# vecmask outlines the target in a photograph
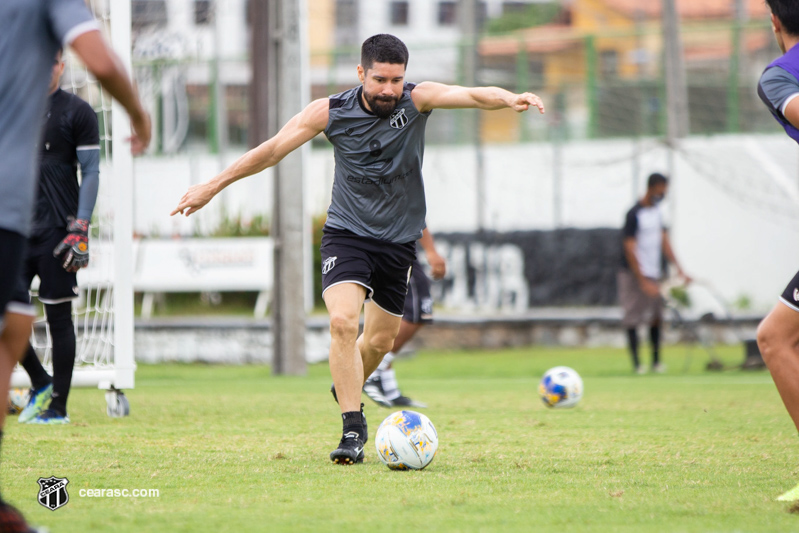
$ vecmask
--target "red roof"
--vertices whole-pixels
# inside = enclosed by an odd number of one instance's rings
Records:
[[[697,19],[708,19],[733,18],[735,13],[735,0],[676,0],[678,12],[682,18]],[[601,0],[610,8],[632,18],[639,16],[647,18],[655,18],[660,16],[662,9],[662,0]],[[764,0],[745,0],[749,18],[765,18],[771,13]]]
[[[582,36],[572,26],[560,24],[551,24],[523,30],[513,35],[487,38],[480,41],[479,50],[482,55],[491,56],[499,56],[512,55],[518,53],[519,45],[523,43],[528,53],[545,53],[561,51],[572,47],[582,42]]]

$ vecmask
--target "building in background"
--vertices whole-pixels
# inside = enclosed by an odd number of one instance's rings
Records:
[[[548,96],[549,108],[564,117],[568,138],[662,135],[665,127],[662,52],[661,3],[630,0],[574,0],[563,7],[564,11],[557,21],[501,35],[488,35],[481,41],[480,52],[484,74],[489,82],[506,86],[525,85]],[[736,22],[735,0],[677,2],[688,78],[691,131],[701,134],[760,130],[770,128],[755,110],[758,102],[752,88],[768,58],[778,53],[768,23],[768,8],[762,0],[745,0],[746,14]],[[511,116],[496,114],[487,125],[486,137],[493,141],[510,142],[520,134]]]
[[[249,61],[251,28],[248,0],[132,0],[134,57],[140,82],[156,113],[157,135],[155,145],[160,152],[170,153],[194,145],[208,145],[212,151],[223,150],[226,144],[246,145],[248,86],[251,74]],[[357,82],[355,67],[359,61],[359,46],[367,37],[380,32],[395,34],[406,42],[411,52],[409,78],[415,80],[429,79],[449,83],[458,83],[460,58],[463,51],[457,0],[307,0],[307,28],[311,70],[309,76],[312,98],[322,97],[350,87]],[[483,25],[496,21],[517,19],[532,6],[550,6],[550,11],[561,9],[556,1],[526,0],[516,1],[488,0],[479,2],[478,14]]]

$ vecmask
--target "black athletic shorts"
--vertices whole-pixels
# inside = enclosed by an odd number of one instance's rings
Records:
[[[2,317],[6,311],[20,314],[33,315],[33,309],[31,305],[28,291],[23,284],[22,269],[26,246],[26,238],[21,234],[6,230],[0,229],[0,279],[0,322],[2,322]]]
[[[418,261],[414,261],[412,265],[412,271],[408,286],[408,291],[405,300],[403,320],[416,324],[428,324],[432,322],[432,310],[433,302],[430,289],[430,282],[421,265]]]
[[[797,272],[782,294],[780,300],[786,305],[799,313],[799,272]]]
[[[399,244],[368,237],[359,236],[349,231],[324,226],[321,244],[323,298],[326,290],[335,285],[345,283],[354,283],[364,286],[367,290],[367,301],[371,300],[379,307],[390,314],[401,317],[403,312],[411,266],[416,257],[415,242]]]
[[[28,238],[28,252],[26,256],[23,280],[29,288],[34,277],[38,276],[40,281],[38,297],[41,302],[47,304],[57,304],[72,300],[78,296],[77,275],[73,272],[67,272],[63,267],[63,260],[53,256],[53,250],[61,243],[68,233],[64,228],[50,228],[35,236]]]

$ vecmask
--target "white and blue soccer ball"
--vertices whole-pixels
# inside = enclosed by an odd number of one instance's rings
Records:
[[[376,448],[381,461],[393,470],[421,470],[431,463],[436,454],[438,446],[438,440],[437,431],[428,417],[417,412],[404,410],[396,412],[390,415],[382,422],[377,431],[375,442]]]
[[[544,404],[549,407],[554,408],[568,408],[573,407],[581,400],[583,393],[583,383],[581,378],[575,370],[569,367],[563,366],[559,366],[550,369],[545,373],[539,384],[539,394]]]
[[[25,388],[13,388],[9,391],[8,406],[8,414],[18,414],[26,407],[28,400],[29,389]]]

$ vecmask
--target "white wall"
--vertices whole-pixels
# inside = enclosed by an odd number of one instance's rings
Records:
[[[780,135],[754,137],[738,136],[689,139],[677,159],[670,198],[664,207],[672,221],[675,249],[686,270],[698,279],[706,280],[730,302],[747,295],[758,310],[770,307],[799,266],[799,154],[795,144]],[[223,204],[229,214],[251,215],[270,211],[272,194],[270,172],[235,183],[195,217],[188,219],[166,216],[189,185],[214,177],[221,165],[234,159],[238,153],[223,160],[207,155],[139,159],[136,163],[135,227],[139,233],[186,234],[216,226]],[[626,140],[574,142],[562,147],[562,227],[621,227],[625,211],[633,205],[633,142]],[[553,198],[553,145],[542,143],[485,147],[487,228],[502,231],[555,228]],[[475,156],[471,147],[429,147],[426,152],[424,171],[428,203],[428,223],[433,232],[472,231],[477,230]],[[306,213],[310,215],[324,212],[329,202],[334,167],[332,149],[311,150],[306,173]],[[646,176],[653,171],[668,171],[667,151],[653,141],[643,141],[636,189],[642,193]]]

